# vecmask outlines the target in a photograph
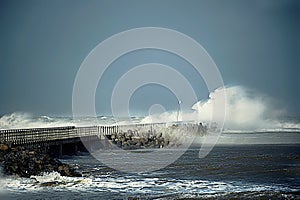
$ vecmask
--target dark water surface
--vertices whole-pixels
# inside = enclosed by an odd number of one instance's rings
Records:
[[[11,199],[203,199],[254,199],[300,199],[300,147],[298,143],[294,145],[231,145],[215,146],[212,152],[206,157],[202,159],[198,159],[199,147],[192,147],[179,159],[174,163],[163,169],[154,172],[135,174],[128,174],[111,169],[105,166],[88,154],[82,154],[81,156],[67,157],[62,161],[78,165],[78,170],[84,173],[84,177],[80,178],[74,178],[62,177],[54,173],[38,177],[36,179],[6,178],[5,181],[8,194],[2,196],[2,198]]]

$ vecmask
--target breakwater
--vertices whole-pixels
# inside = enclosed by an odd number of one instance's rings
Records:
[[[74,168],[68,165],[61,162],[57,159],[51,154],[50,149],[45,147],[41,148],[40,146],[31,147],[25,146],[19,146],[11,147],[4,144],[0,144],[0,163],[2,168],[2,172],[6,175],[11,175],[23,177],[28,177],[28,178],[32,175],[39,175],[44,172],[51,172],[56,171],[60,173],[61,175],[65,176],[76,177],[81,176]]]
[[[123,148],[136,148],[138,147],[157,148],[169,146],[176,146],[186,137],[192,134],[200,135],[204,135],[206,131],[204,126],[202,124],[188,123],[154,123],[150,124],[135,124],[121,125],[99,126],[93,126],[79,127],[71,126],[61,127],[41,128],[19,129],[0,130],[0,144],[6,144],[10,146],[44,146],[53,148],[53,151],[57,153],[58,157],[61,157],[64,153],[72,154],[77,153],[78,149],[90,151],[93,149],[109,148],[113,144]]]
[[[177,146],[185,142],[186,139],[194,135],[204,135],[206,130],[201,124],[181,123],[174,123],[170,124],[162,123],[154,124],[136,124],[113,126],[100,126],[78,127],[73,126],[44,128],[0,130],[0,160],[4,173],[11,175],[16,175],[26,177],[33,175],[37,175],[43,172],[57,171],[63,175],[70,176],[80,176],[72,167],[62,163],[57,159],[61,157],[65,154],[72,155],[76,155],[78,151],[83,151],[90,152],[95,150],[119,147],[126,150],[131,149],[154,148],[165,148]]]

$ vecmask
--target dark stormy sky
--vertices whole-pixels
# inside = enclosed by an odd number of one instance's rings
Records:
[[[165,0],[143,1],[91,1],[75,0],[71,1],[45,0],[0,0],[0,115],[15,112],[26,112],[38,115],[70,115],[72,111],[72,90],[77,71],[84,59],[97,44],[114,34],[130,29],[140,27],[164,27],[179,31],[193,38],[205,48],[217,65],[226,85],[241,85],[251,88],[271,97],[276,100],[277,105],[287,110],[290,115],[300,115],[300,81],[299,77],[300,73],[300,1],[282,0],[257,0],[248,1],[238,0],[218,1],[214,0],[208,1],[171,1]],[[203,82],[188,65],[181,60],[165,52],[147,50],[130,54],[114,63],[112,67],[108,70],[97,90],[96,105],[98,114],[109,114],[111,90],[114,84],[122,74],[135,65],[150,62],[154,62],[174,65],[191,83],[196,92],[199,99],[206,98],[208,94]],[[150,105],[157,103],[164,105],[168,109],[176,109],[177,102],[173,95],[165,88],[150,85],[139,89],[132,98],[131,105],[132,109],[141,112],[148,109]]]

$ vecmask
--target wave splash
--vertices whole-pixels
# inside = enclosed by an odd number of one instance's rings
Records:
[[[104,116],[94,117],[85,117],[73,119],[73,117],[56,117],[42,116],[38,116],[36,117],[30,114],[26,113],[18,112],[14,112],[16,113],[7,114],[1,117],[0,118],[0,129],[4,129],[33,128],[46,128],[50,127],[73,126],[83,126],[106,125],[110,125],[115,123],[115,120],[111,117]]]
[[[132,118],[129,120],[119,121],[118,124],[139,123],[172,122],[179,120],[199,122],[206,124],[211,123],[212,114],[218,114],[218,108],[213,107],[215,101],[223,97],[225,91],[226,96],[225,111],[226,109],[223,131],[228,132],[248,132],[271,131],[279,131],[300,132],[300,123],[299,119],[284,119],[287,113],[280,109],[273,106],[271,98],[259,93],[241,86],[231,86],[229,87],[221,88],[217,89],[209,95],[208,99],[202,100],[197,102],[192,106],[193,112],[179,112],[175,111],[171,112],[164,112],[160,114],[154,114],[140,118]],[[16,112],[0,117],[0,129],[25,128],[51,127],[81,125],[85,126],[94,125],[108,125],[115,124],[116,120],[112,116],[89,117],[74,119],[71,117],[57,117],[41,116],[35,117],[26,113]],[[215,123],[222,123],[220,122],[212,122]]]
[[[5,115],[0,118],[0,129],[4,129],[23,128],[37,128],[48,127],[67,126],[71,126],[75,124],[69,119],[71,118],[63,118],[43,116],[35,117],[27,113],[17,112]]]
[[[218,108],[214,108],[214,101],[218,101],[221,97],[222,99],[225,91],[226,97],[225,110],[226,110],[223,130],[226,131],[248,132],[265,131],[300,131],[300,124],[298,120],[289,120],[291,119],[282,120],[286,114],[284,110],[273,107],[271,98],[257,92],[241,86],[229,86],[231,87],[219,88],[210,94],[208,99],[199,101],[192,106],[193,112],[185,112],[179,113],[179,119],[182,119],[199,122],[203,122],[209,124],[211,121],[213,114],[218,115]],[[178,114],[177,112],[165,112],[159,115],[152,115],[146,117],[141,121],[145,123],[150,122],[163,122],[175,121]],[[222,123],[220,120],[213,123]]]

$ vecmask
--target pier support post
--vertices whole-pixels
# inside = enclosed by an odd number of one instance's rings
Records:
[[[78,155],[78,146],[76,142],[74,145],[74,154],[77,155]]]
[[[59,144],[59,150],[58,155],[59,153],[58,158],[61,158],[63,153],[62,150],[63,152],[63,148],[62,144]]]

